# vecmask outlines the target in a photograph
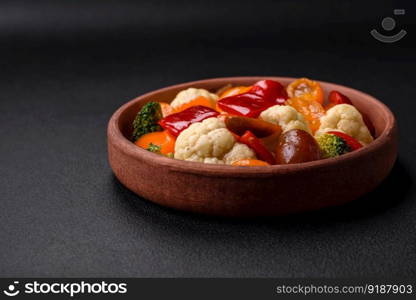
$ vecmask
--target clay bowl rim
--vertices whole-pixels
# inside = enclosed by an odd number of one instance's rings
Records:
[[[224,84],[231,83],[238,81],[256,81],[264,79],[285,80],[295,80],[298,78],[273,76],[241,76],[237,77],[219,77],[187,82],[173,85],[148,92],[135,98],[121,106],[112,116],[108,124],[108,138],[116,146],[118,150],[137,160],[145,160],[152,164],[162,167],[168,167],[171,171],[191,173],[206,176],[237,177],[267,177],[277,174],[281,174],[297,172],[308,169],[318,169],[335,165],[340,163],[350,161],[368,155],[372,152],[381,147],[388,141],[390,135],[394,129],[396,120],[390,109],[384,104],[373,96],[352,88],[334,83],[317,80],[321,83],[333,85],[340,87],[349,92],[357,93],[371,102],[382,112],[386,122],[384,129],[376,139],[371,143],[353,152],[337,157],[302,163],[283,165],[259,166],[248,167],[217,164],[211,164],[178,160],[158,155],[150,152],[137,146],[124,136],[119,127],[119,121],[120,117],[128,108],[144,99],[172,89],[179,89],[191,86],[197,87],[202,84],[218,82],[219,87]]]

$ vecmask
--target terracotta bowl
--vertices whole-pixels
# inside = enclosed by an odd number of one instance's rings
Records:
[[[115,112],[108,124],[108,147],[109,161],[114,174],[123,185],[140,196],[161,205],[181,210],[211,215],[243,217],[274,216],[320,209],[325,207],[341,205],[358,198],[374,189],[390,172],[397,156],[397,129],[395,119],[391,111],[383,104],[368,94],[343,86],[325,82],[321,82],[326,93],[334,89],[346,94],[360,111],[366,113],[376,130],[376,138],[374,142],[356,151],[334,158],[298,164],[251,167],[242,167],[219,165],[182,161],[160,156],[139,148],[129,141],[132,130],[131,123],[142,105],[150,101],[163,101],[170,102],[179,91],[191,87],[205,88],[213,91],[229,83],[236,85],[250,85],[266,77],[231,77],[196,81],[172,86],[154,91],[141,96],[125,104]],[[277,77],[267,77],[276,80],[286,85],[295,78]]]

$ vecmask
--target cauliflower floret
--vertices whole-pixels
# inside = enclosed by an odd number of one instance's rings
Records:
[[[300,129],[311,133],[310,129],[302,114],[301,114],[294,108],[290,106],[286,105],[275,105],[262,112],[260,115],[260,118],[266,121],[271,123],[280,125],[283,132],[288,131],[292,129]]]
[[[361,114],[354,106],[347,104],[340,104],[333,107],[327,111],[326,115],[320,118],[321,125],[316,133],[316,137],[328,131],[340,131],[347,134],[351,136],[360,142],[365,145],[374,140],[364,122]]]
[[[214,117],[206,119],[201,122],[195,123],[190,126],[179,134],[176,141],[174,159],[217,164],[230,164],[237,160],[248,158],[255,158],[254,152],[244,144],[237,143],[234,137],[229,130],[225,128],[225,124],[223,120]]]
[[[195,123],[190,126],[178,135],[175,145],[175,153],[174,158],[184,160],[211,163],[223,163],[222,159],[224,155],[232,149],[235,143],[235,137],[226,129],[223,121],[215,117],[206,119],[201,122]]]
[[[171,108],[176,109],[184,104],[188,103],[194,99],[198,97],[202,96],[208,99],[212,102],[214,108],[217,100],[218,100],[218,96],[204,89],[189,88],[185,90],[183,90],[177,94],[175,98],[171,103]]]
[[[225,154],[223,160],[225,164],[231,164],[236,161],[244,159],[256,159],[256,156],[253,150],[246,145],[241,143],[236,143],[233,147],[229,152]]]

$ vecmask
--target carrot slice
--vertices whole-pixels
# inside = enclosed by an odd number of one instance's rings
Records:
[[[270,165],[266,162],[261,160],[253,159],[241,159],[243,160],[239,160],[232,163],[233,166],[267,166]]]
[[[174,152],[175,144],[175,137],[174,137],[169,133],[165,130],[165,131],[154,132],[148,133],[140,137],[135,143],[138,146],[145,149],[149,149],[151,145],[155,146],[160,147],[160,153],[166,155]]]

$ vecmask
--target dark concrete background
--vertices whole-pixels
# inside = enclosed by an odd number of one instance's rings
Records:
[[[85,1],[2,1],[0,5],[0,182],[0,276],[76,276],[287,277],[416,276],[415,133],[416,88],[414,74],[416,67],[414,40],[416,30],[413,4],[409,1],[200,1]],[[262,75],[301,76],[348,85],[374,95],[389,106],[397,116],[400,132],[400,152],[397,164],[385,182],[372,193],[344,207],[326,210],[316,213],[261,220],[229,220],[196,216],[162,208],[137,197],[120,185],[111,173],[106,156],[106,124],[111,115],[121,104],[142,93],[176,83],[205,78],[238,75]],[[408,35],[396,44],[383,44],[372,39],[368,32],[374,27],[387,34],[379,25],[383,17],[392,16],[393,8],[406,8],[406,16],[396,17],[397,27],[407,29]]]

